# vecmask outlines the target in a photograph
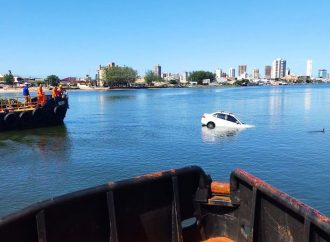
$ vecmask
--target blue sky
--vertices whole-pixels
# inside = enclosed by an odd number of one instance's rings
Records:
[[[30,0],[0,0],[0,73],[5,73],[10,69],[15,74],[43,77],[54,73],[60,77],[94,75],[99,64],[115,63],[132,67],[142,75],[156,64],[160,64],[164,72],[178,72],[198,70],[207,70],[214,71],[217,67],[228,71],[229,67],[237,68],[238,64],[246,64],[250,73],[256,66],[264,75],[264,65],[271,64],[273,59],[281,57],[287,60],[287,65],[295,74],[305,74],[307,58],[313,59],[313,72],[321,68],[330,69],[330,0],[324,0],[286,0],[269,1],[255,0],[212,0],[198,1],[177,0],[141,1],[125,0],[118,1],[106,0],[89,1],[81,0]]]

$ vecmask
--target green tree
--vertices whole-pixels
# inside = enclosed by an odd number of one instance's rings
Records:
[[[298,83],[311,83],[312,81],[313,80],[309,77],[311,76],[299,76],[297,82]]]
[[[38,80],[35,82],[36,86],[39,86],[40,84],[45,85],[45,81],[42,80]]]
[[[60,80],[61,79],[57,76],[55,75],[49,75],[45,80],[45,82],[49,85],[53,86],[57,86],[59,84]]]
[[[188,80],[191,81],[196,82],[200,85],[201,85],[204,79],[210,79],[210,80],[212,83],[215,79],[215,74],[211,72],[207,71],[195,71],[189,76]]]
[[[248,86],[250,83],[251,82],[247,79],[241,79],[243,80],[239,80],[235,81],[234,85],[241,86]]]
[[[173,79],[169,81],[169,83],[174,85],[178,84],[178,81],[174,79]]]
[[[106,69],[105,74],[105,81],[108,85],[110,87],[126,87],[131,83],[135,82],[135,81],[137,77],[137,71],[136,71],[129,67],[122,67],[117,66],[113,67],[110,67]]]
[[[145,77],[144,78],[146,83],[149,85],[154,82],[160,82],[164,80],[152,71],[150,70],[149,70],[145,73]]]
[[[306,83],[312,83],[312,80],[310,76],[307,76],[306,79]]]
[[[7,75],[6,73],[3,78],[3,79],[5,83],[5,84],[9,85],[13,85],[14,81],[14,78],[11,72],[11,70],[9,70]]]

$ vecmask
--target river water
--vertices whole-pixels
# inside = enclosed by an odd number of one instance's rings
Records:
[[[191,165],[199,165],[216,180],[228,180],[231,171],[238,167],[242,168],[291,195],[316,208],[326,215],[330,216],[330,154],[330,85],[293,86],[226,88],[130,90],[117,91],[69,92],[70,106],[63,126],[21,131],[0,133],[0,217],[39,201],[55,196],[112,181],[152,172]],[[244,122],[256,127],[236,132],[227,133],[220,129],[209,130],[201,127],[200,118],[203,113],[217,111],[218,109],[233,112]],[[325,132],[312,132],[325,128]]]

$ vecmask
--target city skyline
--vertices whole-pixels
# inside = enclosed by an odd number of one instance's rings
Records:
[[[319,68],[314,72],[318,73],[313,74],[313,59],[306,59],[306,73],[298,74],[292,73],[290,68],[286,64],[286,60],[282,58],[277,58],[273,60],[272,65],[265,65],[263,74],[258,70],[260,69],[255,67],[250,71],[248,71],[248,66],[242,64],[238,66],[237,71],[238,73],[237,78],[242,79],[246,78],[259,79],[272,79],[283,78],[286,76],[308,76],[314,78],[324,78],[328,78],[327,69]],[[172,75],[179,75],[183,73],[190,73],[194,71],[202,71],[204,70],[182,71],[180,72],[162,71],[162,66],[159,64],[152,66],[154,67],[148,70],[151,71],[157,75],[157,76],[162,77],[165,73],[165,76]],[[224,77],[231,78],[236,78],[236,68],[230,67],[227,73],[225,70],[224,72],[222,68],[218,68],[212,71],[215,74],[216,78]],[[106,68],[116,66],[115,62],[110,62],[105,65],[99,65],[96,71],[95,75],[95,79],[98,80]],[[18,77],[33,78],[44,78],[46,77],[23,75],[21,75],[14,73],[14,76]],[[73,76],[66,76],[66,78],[75,77],[82,78],[82,76]],[[145,74],[138,74],[138,76],[143,77]],[[0,77],[4,75],[0,72]],[[320,70],[323,73],[320,76]],[[87,74],[84,76],[92,76]]]
[[[119,2],[100,1],[96,2],[84,2],[78,5],[73,1],[46,2],[38,0],[28,2],[20,0],[3,2],[2,7],[7,10],[0,15],[0,30],[2,37],[0,41],[0,73],[5,73],[9,70],[21,75],[40,76],[55,74],[63,77],[93,75],[100,63],[107,63],[111,59],[136,69],[143,76],[146,70],[151,70],[156,63],[160,63],[164,71],[175,73],[186,71],[201,70],[215,71],[219,66],[226,71],[243,63],[248,66],[248,72],[252,72],[253,67],[263,71],[264,65],[271,65],[273,60],[280,56],[286,60],[292,72],[299,75],[306,73],[306,59],[313,59],[313,75],[317,75],[317,69],[330,69],[330,50],[327,40],[330,34],[326,29],[330,28],[330,18],[326,11],[330,6],[330,2],[323,0],[316,2],[294,0],[289,2],[282,0],[275,2],[265,2],[260,0],[246,1],[222,2],[211,0],[206,3],[186,1],[149,2],[144,0],[137,2],[126,0]],[[302,36],[306,29],[310,29],[308,36]]]

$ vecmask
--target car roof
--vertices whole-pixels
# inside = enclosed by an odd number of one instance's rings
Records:
[[[220,114],[218,113],[223,114],[234,116],[236,116],[232,113],[230,112],[221,111],[219,111],[212,114]]]

